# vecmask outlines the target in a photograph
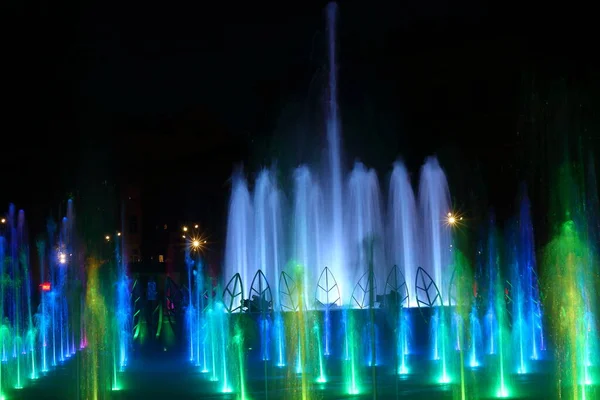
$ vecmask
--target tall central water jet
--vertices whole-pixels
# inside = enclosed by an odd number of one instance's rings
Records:
[[[332,2],[327,5],[327,17],[329,60],[329,79],[326,127],[327,131],[330,183],[329,189],[331,213],[331,249],[329,264],[334,276],[345,276],[343,269],[345,265],[343,233],[343,208],[342,195],[343,197],[340,134],[340,126],[337,97],[337,76],[336,53],[336,27],[337,5]],[[341,278],[345,281],[348,279]]]

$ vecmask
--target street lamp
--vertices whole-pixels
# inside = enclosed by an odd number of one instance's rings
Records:
[[[453,214],[449,212],[447,216],[447,221],[449,225],[454,225],[456,222],[456,217],[452,215]]]
[[[183,229],[184,232],[187,232],[188,230],[187,226],[184,226]]]
[[[460,224],[463,219],[463,217],[459,215],[456,215],[451,212],[449,212],[447,213],[446,224],[449,226],[456,226]]]

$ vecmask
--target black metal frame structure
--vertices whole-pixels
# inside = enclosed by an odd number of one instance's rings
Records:
[[[335,306],[341,299],[341,293],[337,282],[334,275],[328,267],[325,267],[321,273],[318,280],[317,285],[315,292],[315,303],[321,307],[328,310]],[[319,299],[319,294],[320,292],[325,294],[326,303],[322,303]],[[330,296],[331,292],[334,292],[333,296]],[[334,298],[332,302],[332,297]],[[324,287],[323,284],[323,280],[324,282]]]
[[[223,304],[227,312],[231,313],[239,311],[243,311],[243,283],[240,274],[236,273],[230,280],[226,286],[223,292],[222,297]]]

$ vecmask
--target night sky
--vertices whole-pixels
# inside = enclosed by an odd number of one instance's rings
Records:
[[[144,191],[144,218],[157,223],[163,219],[202,221],[218,242],[222,241],[232,169],[243,164],[248,177],[275,158],[284,171],[319,155],[324,139],[322,116],[326,69],[325,2],[301,2],[276,6],[226,2],[222,6],[157,4],[115,5],[110,2],[86,2],[70,6],[13,4],[7,18],[2,79],[3,106],[2,185],[0,204],[15,203],[26,210],[32,230],[40,230],[47,215],[57,214],[61,201],[82,187],[103,180],[140,182]],[[482,209],[494,208],[501,218],[510,216],[520,180],[537,180],[539,157],[532,156],[539,145],[539,136],[531,127],[535,118],[532,102],[567,97],[584,111],[569,116],[582,121],[587,149],[597,149],[594,108],[598,91],[596,48],[589,48],[587,23],[580,19],[557,26],[553,20],[521,9],[502,14],[475,4],[454,6],[439,2],[411,2],[393,6],[386,3],[366,8],[355,2],[340,2],[339,45],[340,102],[346,167],[358,158],[377,169],[383,179],[397,157],[402,157],[416,176],[426,155],[437,154],[448,174],[455,205],[468,214],[473,195]]]

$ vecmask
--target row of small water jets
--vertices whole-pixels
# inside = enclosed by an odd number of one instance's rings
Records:
[[[265,369],[264,376],[250,365],[261,361],[273,367],[287,368],[298,375],[287,383],[309,393],[315,386],[329,382],[329,371],[342,367],[341,378],[349,395],[375,389],[367,370],[374,366],[406,377],[424,372],[422,360],[432,359],[439,371],[434,383],[460,385],[462,398],[469,397],[464,370],[485,371],[494,387],[490,395],[504,397],[511,396],[511,376],[541,371],[539,360],[553,358],[547,351],[547,342],[537,269],[529,201],[523,193],[519,215],[510,223],[503,241],[498,235],[493,218],[475,256],[476,264],[473,269],[458,249],[450,252],[446,269],[450,275],[445,291],[425,269],[418,269],[412,282],[406,279],[399,268],[388,269],[385,289],[379,292],[363,287],[369,302],[364,310],[324,303],[317,309],[307,308],[316,292],[303,290],[307,270],[300,267],[279,275],[288,277],[271,296],[271,285],[266,275],[258,270],[246,295],[241,278],[232,279],[222,292],[204,284],[201,262],[189,262],[188,268],[197,272],[191,286],[187,318],[190,358],[223,392],[238,391],[244,399],[247,379],[269,379],[270,370]],[[581,345],[586,356],[576,363],[584,379],[574,385],[592,385],[594,381],[591,371],[596,357],[598,337],[592,310],[588,310],[578,317],[586,328]],[[418,331],[421,317],[429,327],[429,339],[424,347]],[[260,349],[248,352],[249,343],[257,331]],[[336,287],[336,277],[331,273],[328,289]],[[374,259],[369,259],[367,270],[374,272]],[[367,312],[377,305],[379,310],[374,314]],[[421,308],[421,312],[409,307],[412,303]],[[261,306],[260,300],[267,300],[267,306]],[[248,301],[257,301],[253,309]],[[291,303],[283,296],[294,297]]]
[[[340,251],[333,251],[338,246],[331,231],[336,215],[330,208],[328,183],[307,166],[301,166],[293,172],[293,188],[290,201],[279,184],[274,171],[265,169],[259,173],[251,193],[245,178],[238,173],[233,180],[228,221],[224,276],[229,277],[239,273],[244,286],[248,287],[257,270],[261,269],[277,292],[281,273],[289,264],[306,266],[302,278],[305,298],[310,299],[317,290],[316,284],[323,267],[327,266],[337,280],[341,294],[340,303],[350,300],[350,294],[358,280],[366,274],[371,258],[374,265],[374,286],[382,289],[389,272],[388,265],[397,265],[409,282],[414,282],[419,264],[434,279],[442,291],[447,287],[449,276],[444,270],[450,264],[451,230],[446,217],[450,209],[450,197],[446,177],[435,158],[429,158],[421,169],[417,204],[409,173],[402,163],[396,162],[389,178],[387,209],[384,205],[378,178],[375,171],[357,162],[349,175],[344,190],[342,225],[344,233]],[[411,307],[417,306],[412,285],[409,289]]]
[[[24,388],[30,382],[44,376],[76,355],[78,351],[88,348],[88,330],[96,331],[95,321],[90,316],[90,309],[95,305],[86,304],[90,299],[87,262],[84,258],[84,250],[76,234],[73,202],[69,199],[65,216],[58,225],[51,220],[47,223],[47,235],[37,240],[36,245],[39,269],[33,272],[30,258],[35,251],[30,246],[24,210],[17,211],[12,204],[0,228],[0,399],[8,398],[6,393]],[[129,285],[124,266],[120,262],[120,257],[115,260],[122,267],[117,270],[116,285],[109,285],[110,299],[115,299],[115,314],[109,325],[115,329],[114,335],[108,327],[101,327],[105,337],[110,338],[112,348],[110,366],[112,379],[110,384],[114,390],[119,388],[117,371],[125,368],[131,341]],[[82,386],[94,386],[93,392],[76,392],[81,396],[87,395],[94,396],[105,390],[101,385],[86,384]],[[97,381],[99,376],[85,373],[81,381]],[[94,301],[104,303],[104,297],[96,296]],[[36,288],[32,283],[37,281],[41,283]],[[98,357],[87,357],[96,361]]]
[[[21,389],[31,380],[37,379],[75,354],[77,350],[86,347],[86,340],[81,317],[82,303],[77,293],[81,291],[81,283],[84,277],[84,272],[75,250],[76,245],[72,234],[74,218],[70,202],[70,207],[58,230],[53,221],[48,224],[47,237],[38,241],[36,245],[39,258],[39,280],[42,282],[37,289],[32,286],[33,278],[30,259],[31,255],[24,211],[16,211],[12,204],[0,229],[0,344],[1,348],[0,381],[0,399],[8,389]]]

